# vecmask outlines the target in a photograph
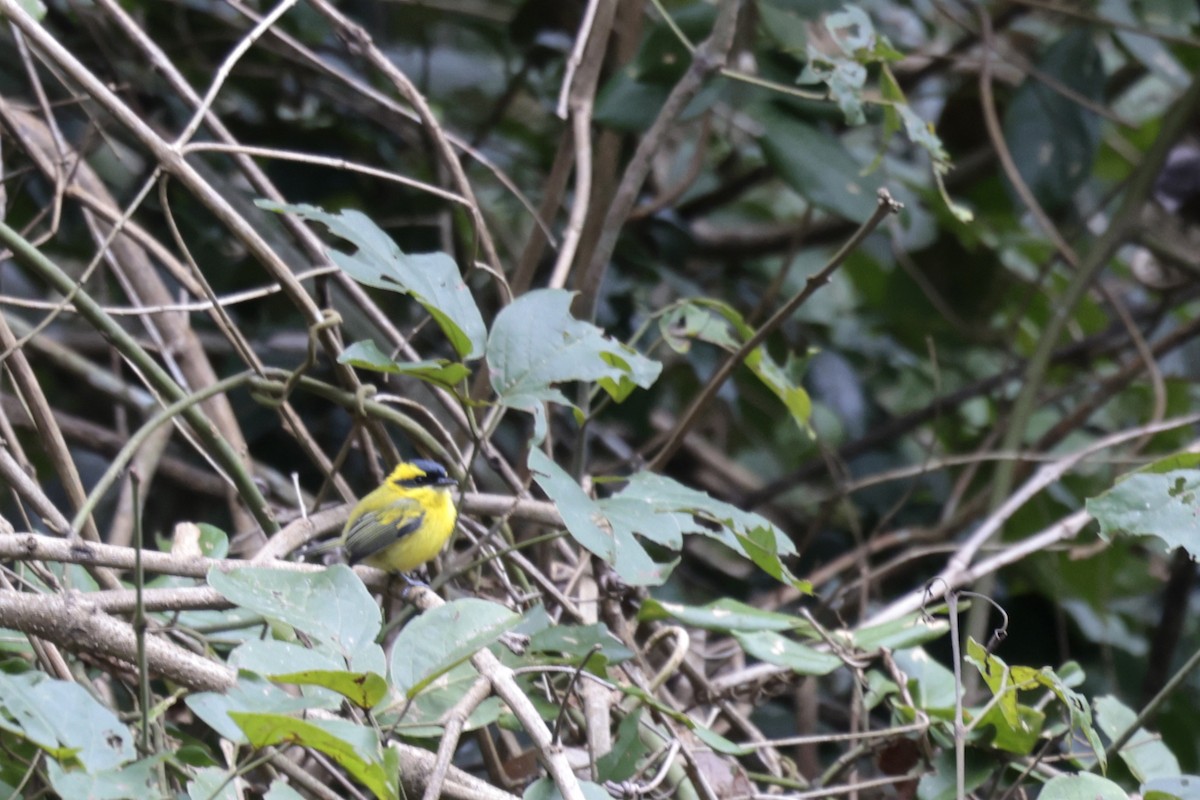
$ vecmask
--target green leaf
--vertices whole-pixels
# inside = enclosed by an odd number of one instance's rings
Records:
[[[584,547],[610,564],[629,585],[660,585],[677,562],[657,563],[639,540],[639,536],[673,552],[681,549],[684,534],[696,534],[716,539],[743,557],[763,565],[767,572],[784,581],[803,588],[804,583],[795,579],[780,559],[796,552],[790,540],[762,516],[743,511],[664,477],[644,472],[631,476],[622,490],[610,498],[595,500],[587,496],[571,476],[536,447],[529,453],[529,468],[536,482],[555,503],[570,534]]]
[[[1200,800],[1200,776],[1192,775],[1182,775],[1175,777],[1167,777],[1151,779],[1141,785],[1140,792],[1144,800]]]
[[[932,761],[932,768],[920,778],[917,796],[921,800],[954,800],[958,797],[956,756],[953,748],[943,748],[936,753]],[[968,795],[987,781],[994,778],[996,769],[996,759],[991,755],[969,747],[966,752],[966,766],[964,778],[964,788]]]
[[[33,688],[46,677],[39,673],[26,673],[11,675],[0,672],[0,729],[24,738],[56,758],[65,759],[70,757],[71,749],[61,745],[56,730],[55,720],[58,715],[55,709],[46,709],[33,692]]]
[[[1022,666],[1010,667],[997,657],[986,652],[984,647],[971,638],[968,642],[967,661],[977,667],[999,702],[986,719],[997,727],[997,745],[1022,753],[1030,752],[1038,737],[1043,716],[1041,712],[1019,704],[1017,700],[1017,691],[1033,689],[1039,686],[1050,689],[1067,711],[1071,729],[1083,735],[1093,749],[1103,770],[1106,766],[1103,748],[1092,723],[1091,713],[1085,699],[1069,687],[1067,682],[1048,667],[1037,669]]]
[[[935,660],[922,648],[918,647],[895,652],[893,657],[902,671],[908,678],[908,687],[916,706],[920,709],[943,718],[952,719],[957,690],[953,673]]]
[[[331,232],[354,245],[357,251],[350,255],[334,249],[326,251],[331,259],[357,282],[373,287],[410,295],[430,313],[461,358],[472,359],[482,356],[486,332],[484,321],[453,259],[445,253],[405,254],[388,235],[363,213],[352,209],[333,214],[307,204],[294,205],[259,199],[255,203],[261,208],[279,213],[289,213],[326,225]]]
[[[138,761],[107,769],[93,770],[65,769],[53,760],[47,762],[47,775],[57,796],[65,798],[86,798],[90,800],[125,800],[129,798],[156,797],[163,795],[160,780],[161,764],[169,757],[163,752]]]
[[[1118,754],[1134,776],[1142,783],[1159,778],[1176,778],[1181,776],[1181,769],[1177,759],[1160,737],[1138,727],[1136,732],[1121,749]],[[1103,696],[1095,699],[1093,704],[1095,713],[1096,724],[1110,740],[1114,740],[1128,729],[1136,720],[1136,713],[1112,696]],[[1200,785],[1193,792],[1200,798]]]
[[[1018,698],[1018,690],[1037,688],[1036,671],[1028,668],[1010,668],[999,658],[987,652],[981,644],[972,638],[968,642],[966,660],[978,669],[996,699],[979,723],[993,726],[996,732],[992,743],[998,748],[1023,755],[1031,752],[1041,733],[1045,715],[1032,707],[1020,704]]]
[[[1085,697],[1071,689],[1063,678],[1059,677],[1055,671],[1048,667],[1043,667],[1035,673],[1037,681],[1052,691],[1067,710],[1071,729],[1080,733],[1087,741],[1100,763],[1101,771],[1107,770],[1107,763],[1104,748],[1094,727],[1090,708]]]
[[[804,591],[807,583],[795,578],[780,559],[797,555],[792,541],[782,530],[757,513],[747,512],[661,475],[647,472],[640,472],[628,477],[626,487],[613,497],[598,502],[609,520],[621,520],[652,541],[667,547],[670,525],[678,524],[681,534],[704,536],[718,541],[739,555],[760,565],[775,578]]]
[[[319,572],[293,572],[279,569],[244,567],[226,572],[214,566],[207,575],[208,584],[237,606],[253,610],[267,618],[284,622],[335,648],[346,660],[350,668],[356,668],[356,658],[373,659],[375,651],[374,641],[381,628],[381,611],[358,577],[346,565],[335,565]]]
[[[197,523],[200,533],[199,545],[201,554],[207,558],[222,559],[228,556],[229,542],[228,535],[218,527],[205,523]]]
[[[1128,800],[1128,795],[1115,783],[1105,778],[1087,773],[1080,773],[1075,775],[1062,775],[1054,777],[1045,784],[1039,794],[1039,800]]]
[[[390,800],[399,796],[399,775],[387,754],[392,750],[381,747],[375,730],[340,720],[306,721],[283,715],[256,713],[230,712],[230,716],[239,726],[252,746],[259,748],[280,744],[297,745],[317,750],[329,757],[381,800]]]
[[[292,672],[313,671],[342,671],[348,674],[359,674],[364,670],[382,675],[386,670],[386,661],[382,648],[375,644],[361,649],[359,657],[355,659],[359,672],[351,673],[346,667],[345,658],[336,650],[319,641],[311,641],[309,648],[293,642],[253,639],[242,643],[229,655],[229,665],[235,669],[253,672],[268,678]],[[369,656],[363,655],[368,649],[374,652]]]
[[[946,619],[932,617],[920,612],[915,612],[899,619],[864,628],[854,631],[852,635],[854,643],[859,649],[869,652],[874,652],[882,648],[897,650],[910,648],[944,636],[949,630],[949,623]]]
[[[636,538],[635,533],[648,528],[654,529],[654,540],[672,550],[678,550],[682,544],[680,521],[669,516],[658,522],[647,516],[634,514],[631,519],[616,513],[611,519],[601,504],[588,496],[571,477],[539,449],[533,448],[529,456],[529,467],[534,479],[556,505],[568,531],[581,545],[613,566],[622,579],[631,585],[656,585],[664,582],[674,564],[658,564]]]
[[[338,362],[361,368],[389,374],[408,375],[432,384],[451,389],[472,374],[464,364],[443,359],[425,360],[414,362],[398,362],[391,359],[379,349],[372,339],[356,342],[345,348],[338,358]]]
[[[1047,211],[1052,212],[1063,207],[1089,177],[1100,140],[1101,128],[1098,116],[1074,98],[1049,85],[1048,80],[1083,97],[1102,104],[1107,80],[1091,31],[1085,26],[1072,26],[1047,52],[1038,65],[1040,74],[1026,79],[1009,104],[1004,117],[1004,135],[1022,179]]]
[[[8,675],[0,672],[0,728],[23,738],[62,762],[78,762],[88,773],[117,769],[136,757],[132,736],[127,726],[109,709],[101,704],[78,683],[49,679],[39,673]]]
[[[742,746],[735,743],[707,727],[700,725],[694,725],[691,730],[700,740],[719,753],[732,756],[744,756],[755,752],[755,748],[747,746]]]
[[[638,770],[639,762],[649,754],[650,749],[641,736],[640,726],[643,708],[637,707],[629,714],[623,718],[619,724],[616,738],[610,751],[598,759],[596,765],[596,776],[600,781],[623,781],[632,777]]]
[[[443,723],[448,712],[461,701],[463,696],[481,676],[469,662],[462,662],[435,678],[414,698],[405,702],[392,704],[388,707],[375,710],[376,718],[382,727],[394,727],[405,736],[411,738],[440,738],[444,732]],[[473,709],[465,725],[465,730],[470,731],[496,722],[502,711],[502,703],[498,697],[493,696],[486,699]]]
[[[1137,469],[1134,473],[1149,473],[1158,474],[1186,470],[1195,470],[1200,467],[1200,452],[1182,452],[1158,459]]]
[[[551,779],[547,778],[539,778],[526,789],[522,796],[523,800],[562,800],[562,796]],[[609,793],[602,787],[590,781],[579,781],[579,785],[585,800],[611,800]]]
[[[747,323],[738,311],[726,303],[708,298],[696,298],[679,303],[672,311],[660,318],[659,326],[664,339],[678,352],[687,352],[693,340],[703,341],[719,347],[731,353],[735,352],[755,334],[755,329]],[[772,359],[764,346],[759,346],[746,356],[744,363],[761,383],[780,399],[796,424],[804,433],[811,433],[808,425],[812,410],[811,399],[800,383],[802,361],[789,354],[788,363],[782,366]]]
[[[1168,550],[1183,546],[1194,558],[1200,551],[1200,470],[1183,469],[1162,473],[1134,473],[1098,497],[1089,499],[1086,504],[1087,511],[1099,522],[1102,537],[1110,538],[1117,534],[1154,536],[1161,540]]]
[[[801,675],[826,675],[843,665],[842,660],[833,654],[821,652],[788,639],[772,631],[744,632],[735,631],[734,635],[747,653],[765,662],[788,668]]]
[[[798,379],[794,379],[787,373],[797,371],[782,367],[769,357],[762,346],[749,353],[745,360],[746,365],[764,385],[781,400],[793,420],[802,431],[809,432],[808,424],[812,411],[812,405],[808,394],[799,384]],[[793,366],[790,358],[788,367]]]
[[[977,668],[994,696],[998,699],[997,706],[1004,720],[1009,726],[1016,727],[1021,725],[1021,718],[1017,708],[1018,704],[1017,693],[1019,689],[1030,689],[1036,686],[1019,680],[1002,660],[991,654],[976,640],[969,638],[968,642],[966,660]]]
[[[277,683],[320,686],[335,691],[359,707],[369,709],[374,707],[386,696],[388,687],[382,676],[374,673],[359,673],[342,670],[306,670],[301,671],[271,675],[271,680]]]
[[[730,598],[723,598],[703,606],[692,606],[660,601],[652,597],[643,602],[637,618],[642,621],[649,621],[673,618],[687,625],[708,630],[727,632],[784,631],[801,631],[803,636],[816,637],[818,633],[808,621],[800,617],[762,610]]]
[[[212,767],[206,767],[194,771],[187,785],[188,800],[239,800],[244,797],[248,787],[236,771]]]
[[[836,139],[802,122],[776,111],[765,113],[761,121],[765,129],[760,143],[767,161],[790,187],[818,207],[857,223],[865,222],[874,212],[877,204],[876,194],[882,183],[878,175],[862,175],[862,167]]]
[[[393,644],[391,651],[391,678],[394,688],[411,699],[437,677],[493,642],[503,633],[519,623],[520,617],[500,604],[476,598],[462,598],[426,611],[403,628]]]
[[[564,382],[609,380],[608,391],[616,391],[615,398],[623,391],[614,389],[625,379],[642,388],[650,387],[661,371],[661,364],[644,357],[631,348],[607,336],[597,327],[574,318],[570,315],[571,292],[547,289],[529,292],[502,309],[496,318],[487,344],[487,358],[493,388],[500,404],[529,411],[544,402],[572,405],[556,386]]]
[[[566,654],[575,664],[583,657],[591,653],[595,645],[601,645],[596,657],[602,656],[610,663],[618,663],[631,659],[634,654],[619,641],[603,623],[597,623],[590,625],[555,625],[533,634],[530,640],[529,651],[534,652],[549,652]]]
[[[301,794],[284,781],[283,777],[276,777],[271,784],[269,789],[263,796],[263,800],[306,800],[305,796]]]
[[[273,713],[284,714],[331,706],[324,698],[309,696],[295,696],[257,675],[242,672],[234,687],[223,692],[203,692],[188,695],[185,699],[186,706],[206,724],[224,738],[240,743],[245,741],[240,728],[233,721],[229,714],[236,712]]]

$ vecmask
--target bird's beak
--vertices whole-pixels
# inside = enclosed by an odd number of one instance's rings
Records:
[[[454,478],[449,476],[445,476],[437,480],[435,485],[440,486],[457,486],[457,482]]]

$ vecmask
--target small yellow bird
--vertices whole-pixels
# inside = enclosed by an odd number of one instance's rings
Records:
[[[362,563],[394,573],[406,573],[433,559],[441,550],[455,528],[457,513],[450,490],[456,483],[439,463],[422,458],[399,464],[381,485],[362,498],[351,511],[340,538],[315,545],[307,553],[319,553],[341,548],[351,564]]]

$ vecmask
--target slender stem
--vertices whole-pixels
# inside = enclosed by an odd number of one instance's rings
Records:
[[[162,409],[152,416],[131,436],[126,444],[114,457],[108,468],[94,487],[72,521],[71,530],[77,530],[84,519],[88,518],[104,495],[115,483],[126,466],[133,458],[137,451],[156,430],[182,413],[186,416],[189,409],[197,410],[200,403],[211,397],[228,391],[250,380],[256,374],[249,371],[221,380],[201,391],[188,395]]]
[[[1105,762],[1110,761],[1132,738],[1147,721],[1151,717],[1155,714],[1164,701],[1172,695],[1190,676],[1200,664],[1200,649],[1196,650],[1188,660],[1150,701],[1142,709],[1128,727],[1121,734],[1117,736],[1105,750]],[[1092,766],[1093,770],[1101,761],[1097,760]]]
[[[139,737],[141,752],[145,755],[150,754],[150,703],[149,670],[145,649],[145,636],[147,626],[143,594],[144,584],[144,571],[141,557],[143,545],[142,515],[140,511],[140,499],[141,481],[140,476],[135,469],[130,475],[130,484],[133,498],[134,520],[135,568],[134,572],[135,608],[132,623],[136,639],[136,651],[140,708],[142,722]]]
[[[80,314],[94,327],[137,369],[152,388],[168,400],[176,403],[187,400],[186,406],[180,409],[188,422],[219,464],[229,475],[250,512],[267,533],[273,533],[279,528],[265,499],[235,449],[220,434],[204,413],[160,365],[94,300],[65,272],[11,227],[0,220],[0,242],[11,249],[16,260],[51,284],[55,289],[72,298],[72,303]]]
[[[871,232],[890,214],[897,213],[902,207],[885,189],[881,189],[875,211],[817,274],[809,278],[801,291],[777,311],[735,352],[726,359],[683,414],[663,446],[646,467],[650,470],[661,469],[675,452],[697,416],[712,399],[737,366],[822,286],[827,283],[833,273]]]

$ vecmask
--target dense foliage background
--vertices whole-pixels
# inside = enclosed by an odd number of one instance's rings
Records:
[[[471,0],[443,2],[0,0],[0,292],[1,556],[0,793],[14,797],[606,797],[1057,797],[1194,796],[1200,761],[1195,596],[1200,305],[1198,248],[1200,7],[1180,0],[852,3],[817,0]],[[306,540],[338,531],[350,506],[403,457],[436,457],[463,481],[462,525],[424,590],[407,598],[377,570],[299,565],[285,557]]]

